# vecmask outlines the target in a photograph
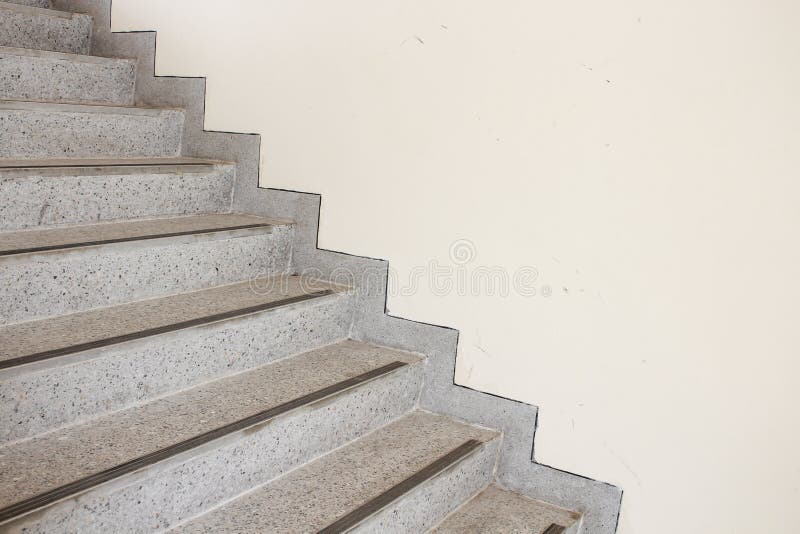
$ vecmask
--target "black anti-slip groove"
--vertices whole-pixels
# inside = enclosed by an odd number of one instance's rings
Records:
[[[330,525],[319,531],[318,534],[336,534],[348,531],[363,521],[414,489],[472,453],[481,446],[482,442],[471,439],[426,466],[401,482],[354,510],[343,516]]]
[[[332,289],[325,289],[279,300],[201,317],[125,334],[37,353],[30,354],[6,360],[0,362],[0,369],[5,369],[84,351],[94,349],[180,330],[203,325],[284,306],[334,294]]]
[[[562,534],[566,531],[566,527],[553,523],[541,534]]]
[[[324,399],[385,375],[409,364],[396,361],[356,376],[342,381],[239,420],[124,463],[11,505],[0,510],[0,523],[4,522],[52,503],[174,456],[230,434],[267,421],[288,412]]]
[[[93,241],[79,242],[28,248],[8,250],[0,251],[0,256],[6,256],[51,251],[94,246],[100,245],[175,237],[190,235],[258,228],[267,228],[272,225],[266,223],[251,224],[219,227],[207,228],[166,233],[124,237]]]
[[[199,161],[183,161],[179,162],[169,161],[154,161],[148,162],[135,160],[130,162],[118,161],[104,161],[92,162],[86,160],[76,163],[59,162],[52,165],[46,165],[31,163],[20,161],[13,163],[4,162],[0,159],[0,170],[27,169],[42,169],[103,168],[126,167],[138,167],[205,166],[212,167],[216,165],[222,165],[228,163],[221,161],[217,162]]]

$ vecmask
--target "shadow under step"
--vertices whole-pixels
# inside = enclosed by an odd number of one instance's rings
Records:
[[[349,530],[379,532],[423,532],[487,485],[492,478],[499,442],[499,434],[493,431],[463,424],[442,416],[417,411],[227,504],[176,528],[173,532],[189,533],[208,532],[343,532]]]
[[[80,54],[88,54],[91,42],[92,18],[88,15],[60,11],[37,6],[35,0],[24,4],[20,2],[0,2],[0,46],[6,46]]]
[[[434,534],[459,534],[467,532],[478,532],[488,534],[505,534],[511,532],[523,532],[533,534],[577,534],[580,520],[579,514],[550,505],[501,488],[496,485],[492,485],[457,510],[431,532]]]
[[[132,408],[0,448],[0,522],[16,521],[10,529],[52,530],[68,525],[92,524],[93,529],[120,531],[163,528],[171,523],[197,514],[221,500],[225,500],[364,434],[413,409],[421,384],[420,356],[350,341],[345,341],[203,385]],[[19,518],[41,508],[46,509],[21,519]]]

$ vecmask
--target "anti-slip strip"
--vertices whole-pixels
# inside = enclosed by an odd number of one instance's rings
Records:
[[[230,231],[259,228],[269,228],[273,225],[266,223],[251,224],[203,228],[184,231],[112,238],[101,240],[58,244],[45,246],[6,250],[0,251],[0,257],[16,255],[87,247],[110,244],[166,238]]]
[[[358,386],[390,373],[409,364],[404,362],[396,361],[348,379],[347,379],[236,421],[108,469],[80,479],[0,509],[0,523],[4,522],[125,475],[228,435],[268,421],[298,408],[309,405]]]
[[[98,348],[109,346],[171,332],[247,315],[330,295],[335,292],[330,289],[325,289],[283,299],[196,318],[106,338],[89,342],[76,344],[68,346],[0,361],[0,369],[5,369]]]
[[[319,531],[318,534],[336,534],[345,532],[351,529],[424,483],[465,458],[477,450],[484,443],[471,439],[434,461],[404,480],[354,510],[343,516],[330,525]]]

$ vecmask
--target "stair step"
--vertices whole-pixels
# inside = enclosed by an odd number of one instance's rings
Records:
[[[577,534],[580,518],[579,514],[550,505],[501,488],[492,484],[486,489],[452,514],[431,532],[435,534],[459,534],[467,532],[477,532],[489,534],[504,534],[510,532],[522,532],[534,534]]]
[[[13,441],[119,409],[202,382],[249,369],[346,338],[352,321],[353,301],[351,293],[331,284],[286,277],[279,279],[262,279],[201,291],[7,327],[0,327],[3,366],[0,370],[0,442]]]
[[[51,102],[94,103],[124,105],[132,105],[134,101],[134,92],[136,61],[127,59],[118,59],[18,48],[0,47],[0,99]]]
[[[80,54],[88,54],[90,49],[90,40],[92,28],[92,18],[88,15],[67,12],[8,2],[0,2],[0,46],[5,46]]]
[[[178,156],[180,151],[184,118],[184,111],[176,109],[28,102],[0,101],[0,158],[36,159],[59,158],[125,157],[138,158]]]
[[[37,167],[4,167],[0,161],[0,232],[16,231],[44,226],[88,223],[115,220],[218,213],[230,211],[235,173],[235,165],[181,158],[173,160],[156,160],[134,164],[118,159],[119,164],[72,166],[41,165]]]
[[[269,233],[275,224],[275,220],[249,215],[227,214],[214,214],[181,217],[132,221],[108,222],[97,224],[30,230],[0,234],[0,257],[97,246],[108,244],[156,239],[228,231],[258,228]]]
[[[236,214],[213,214],[26,230],[0,234],[0,324],[11,324],[120,304],[131,301],[157,297],[286,273],[289,267],[293,230],[290,222]]]
[[[335,293],[334,289],[323,284],[306,283],[296,278],[273,277],[223,286],[192,292],[145,300],[37,321],[26,322],[0,327],[0,337],[3,341],[0,351],[0,369],[10,368],[175,331],[205,325]]]
[[[425,412],[415,412],[227,504],[176,528],[175,532],[342,532],[351,528],[377,532],[423,532],[472,495],[484,488],[491,481],[500,434]]]
[[[164,528],[171,522],[191,517],[214,503],[232,497],[368,432],[412,409],[421,383],[420,356],[347,341],[193,388],[136,407],[0,448],[0,522],[11,520],[42,507],[51,507],[14,525],[14,529],[57,530],[91,512],[92,527],[103,531],[120,531]],[[129,499],[131,490],[148,496],[143,502]],[[73,499],[53,507],[58,501],[84,493],[78,506]],[[114,487],[98,487],[112,480]],[[347,422],[346,429],[339,423],[343,417]],[[92,501],[102,502],[103,506],[91,506]]]

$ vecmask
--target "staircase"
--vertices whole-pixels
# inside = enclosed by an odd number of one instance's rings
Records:
[[[204,79],[154,77],[155,42],[153,33],[111,34],[109,0],[21,0],[0,5],[0,532],[426,532],[614,533],[621,495],[619,488],[531,462],[537,408],[470,390],[453,384],[457,331],[385,315],[386,262],[317,249],[318,196],[258,188],[259,136],[203,131]]]

